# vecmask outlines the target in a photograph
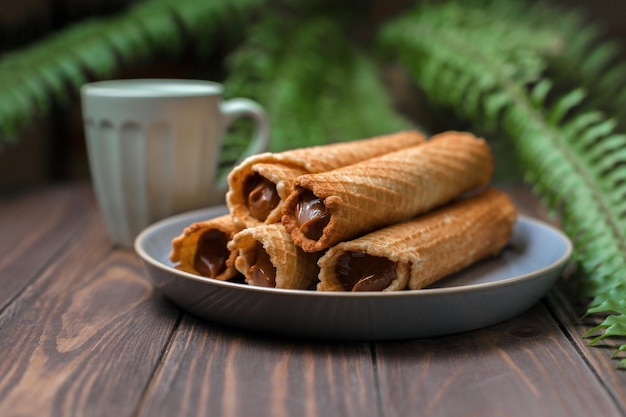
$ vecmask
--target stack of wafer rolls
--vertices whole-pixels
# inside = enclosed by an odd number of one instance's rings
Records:
[[[279,222],[245,229],[236,234],[228,246],[230,250],[234,250],[239,253],[235,263],[236,269],[244,275],[246,283],[256,286],[291,289],[312,289],[317,282],[319,269],[317,262],[321,253],[306,253],[293,244],[290,236]]]
[[[294,189],[285,201],[282,221],[295,243],[306,251],[313,252],[324,250],[337,243],[426,212],[456,198],[464,192],[482,187],[488,183],[493,172],[492,154],[485,141],[467,133],[448,132],[433,137],[423,144],[387,154],[323,173],[302,175],[296,179]]]
[[[398,223],[375,231],[350,241],[339,243],[328,250],[319,260],[320,267],[318,291],[394,291],[406,289],[420,289],[481,259],[499,253],[510,240],[516,219],[516,210],[507,196],[499,191],[489,189],[477,195],[461,200],[405,222]]]
[[[278,153],[263,153],[249,157],[231,171],[228,177],[229,189],[226,196],[226,202],[236,224],[241,227],[249,227],[280,222],[284,200],[291,191],[296,178],[303,174],[324,172],[387,153],[424,143],[425,137],[417,131],[404,131],[388,135],[348,142],[296,149]]]
[[[208,220],[194,223],[185,228],[180,235],[174,238],[172,242],[172,249],[169,256],[170,260],[175,263],[178,269],[198,275],[219,280],[227,280],[233,278],[237,273],[234,262],[238,251],[228,249],[228,243],[239,229],[234,223],[231,215],[227,214]]]
[[[266,153],[248,158],[230,172],[227,197],[228,215],[189,226],[181,235],[173,240],[171,258],[181,270],[219,279],[242,274],[249,285],[276,288],[327,291],[395,291],[420,289],[483,258],[500,253],[511,237],[516,217],[515,208],[506,195],[488,187],[494,169],[491,151],[485,141],[469,133],[449,131],[426,140],[417,132],[405,132],[346,143],[299,149],[276,154]],[[207,263],[208,254],[219,253],[224,260],[224,268]],[[216,224],[229,224],[228,228],[219,229],[219,240]]]
[[[417,131],[405,131],[356,141],[304,148],[277,153],[265,153],[249,157],[229,173],[229,188],[227,195],[228,215],[205,222],[199,222],[188,227],[172,243],[171,261],[175,263],[177,268],[195,274],[222,280],[231,279],[241,270],[250,285],[275,286],[281,288],[308,289],[317,282],[317,260],[321,254],[309,255],[296,247],[280,222],[283,200],[291,190],[295,179],[302,174],[332,169],[385,153],[417,145],[424,142],[425,137]],[[271,262],[276,262],[276,279],[266,283],[259,279],[258,267],[251,272],[251,252],[268,254]],[[217,254],[227,255],[224,269],[217,268]],[[218,230],[227,235],[227,239],[211,239],[211,245],[206,244]],[[252,229],[266,224],[275,224],[277,227]],[[253,241],[262,249],[253,251]],[[242,234],[235,240],[235,233],[243,230]],[[278,248],[288,255],[280,256]],[[234,260],[240,256],[237,266]]]

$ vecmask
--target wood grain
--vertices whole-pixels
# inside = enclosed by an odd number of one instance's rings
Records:
[[[0,200],[0,311],[18,294],[32,282],[40,271],[57,257],[89,219],[97,215],[91,189],[86,186],[75,187],[50,187],[44,191],[25,193],[16,198],[4,198]]]
[[[140,416],[173,415],[184,417],[199,416],[253,416],[258,417],[321,416],[358,416],[377,415],[376,387],[369,343],[330,343],[273,338],[268,338],[221,327],[186,317],[172,341],[163,365],[149,389]]]
[[[41,236],[43,246],[59,251],[50,255],[53,259],[43,259],[35,280],[10,303],[0,316],[0,342],[3,354],[0,363],[0,415],[4,417],[34,415],[59,416],[83,415],[96,416],[130,416],[134,414],[138,403],[161,357],[179,315],[178,310],[156,294],[135,254],[131,251],[115,250],[106,242],[102,224],[92,217],[90,221],[78,223],[80,233],[69,232],[74,239],[58,248],[52,239],[61,232],[50,226]],[[66,219],[66,214],[55,214],[60,219]]]
[[[590,365],[603,385],[620,407],[622,415],[626,415],[626,405],[624,401],[626,397],[626,371],[616,369],[617,363],[611,356],[621,344],[626,344],[626,338],[608,338],[594,346],[589,346],[589,340],[582,337],[587,330],[598,325],[604,317],[587,317],[581,320],[586,307],[582,302],[573,302],[571,297],[566,297],[567,289],[557,288],[547,296],[547,304],[554,315],[562,325],[562,329],[584,358]],[[599,331],[594,337],[600,335]],[[626,356],[622,355],[620,359]]]
[[[383,410],[385,417],[415,415],[442,416],[561,416],[622,415],[618,407],[595,375],[551,318],[544,305],[540,303],[527,312],[509,321],[477,331],[435,339],[376,345],[376,355]]]

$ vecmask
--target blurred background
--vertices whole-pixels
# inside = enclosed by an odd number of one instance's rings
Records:
[[[55,182],[87,179],[89,175],[82,126],[79,97],[76,91],[70,91],[68,99],[61,103],[53,103],[45,114],[34,114],[32,121],[19,129],[17,139],[0,149],[0,193]],[[67,27],[90,19],[114,16],[127,10],[140,1],[128,0],[22,0],[10,2],[5,1],[0,11],[0,61],[10,54],[32,46]],[[195,39],[190,37],[185,40],[190,43],[189,47],[181,49],[183,53],[158,55],[125,64],[115,70],[114,78],[190,78],[223,80],[225,76],[224,59],[232,47],[225,39],[223,43],[216,42],[203,59],[198,59],[197,53],[191,53]],[[561,0],[554,2],[566,8],[579,8],[592,19],[601,22],[607,28],[608,34],[623,43],[626,39],[626,26],[623,22],[626,15],[626,3],[622,0]],[[363,37],[367,38],[369,30],[376,25],[370,24],[402,13],[405,9],[414,6],[415,2],[403,0],[381,0],[372,2],[366,12],[367,18],[361,27]],[[415,118],[418,123],[429,123],[419,119],[419,114],[425,114],[420,103],[411,96],[406,95],[402,79],[395,79],[391,71],[385,82],[394,103],[409,119]],[[355,7],[361,7],[360,2],[355,2]]]

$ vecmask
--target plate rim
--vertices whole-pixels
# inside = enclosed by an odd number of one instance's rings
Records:
[[[573,251],[573,243],[566,234],[554,225],[528,215],[518,214],[516,223],[522,221],[547,230],[557,235],[565,243],[565,250],[558,259],[548,265],[526,273],[494,281],[464,285],[450,287],[424,288],[416,290],[409,290],[386,292],[322,292],[311,290],[303,290],[276,288],[260,287],[225,281],[216,280],[179,270],[160,261],[149,255],[143,246],[147,238],[158,230],[172,223],[197,216],[214,216],[227,213],[227,205],[219,205],[180,213],[155,222],[144,229],[136,236],[134,243],[134,250],[142,260],[157,268],[181,278],[227,289],[242,290],[248,292],[260,292],[264,294],[297,296],[299,297],[346,298],[354,299],[420,297],[430,297],[440,295],[459,294],[496,289],[513,285],[533,279],[539,278],[550,272],[563,266],[571,259]]]

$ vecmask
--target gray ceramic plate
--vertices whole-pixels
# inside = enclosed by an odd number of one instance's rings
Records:
[[[175,216],[151,225],[138,236],[134,248],[142,259],[153,282],[169,299],[185,310],[207,320],[255,331],[302,337],[353,340],[375,340],[421,338],[470,331],[509,319],[528,309],[547,293],[564,268],[572,250],[571,242],[562,232],[546,224],[526,217],[520,217],[510,244],[500,256],[478,263],[423,290],[388,293],[325,293],[312,291],[271,289],[213,280],[176,270],[168,259],[172,239],[191,223],[226,213],[226,207],[216,207]]]

